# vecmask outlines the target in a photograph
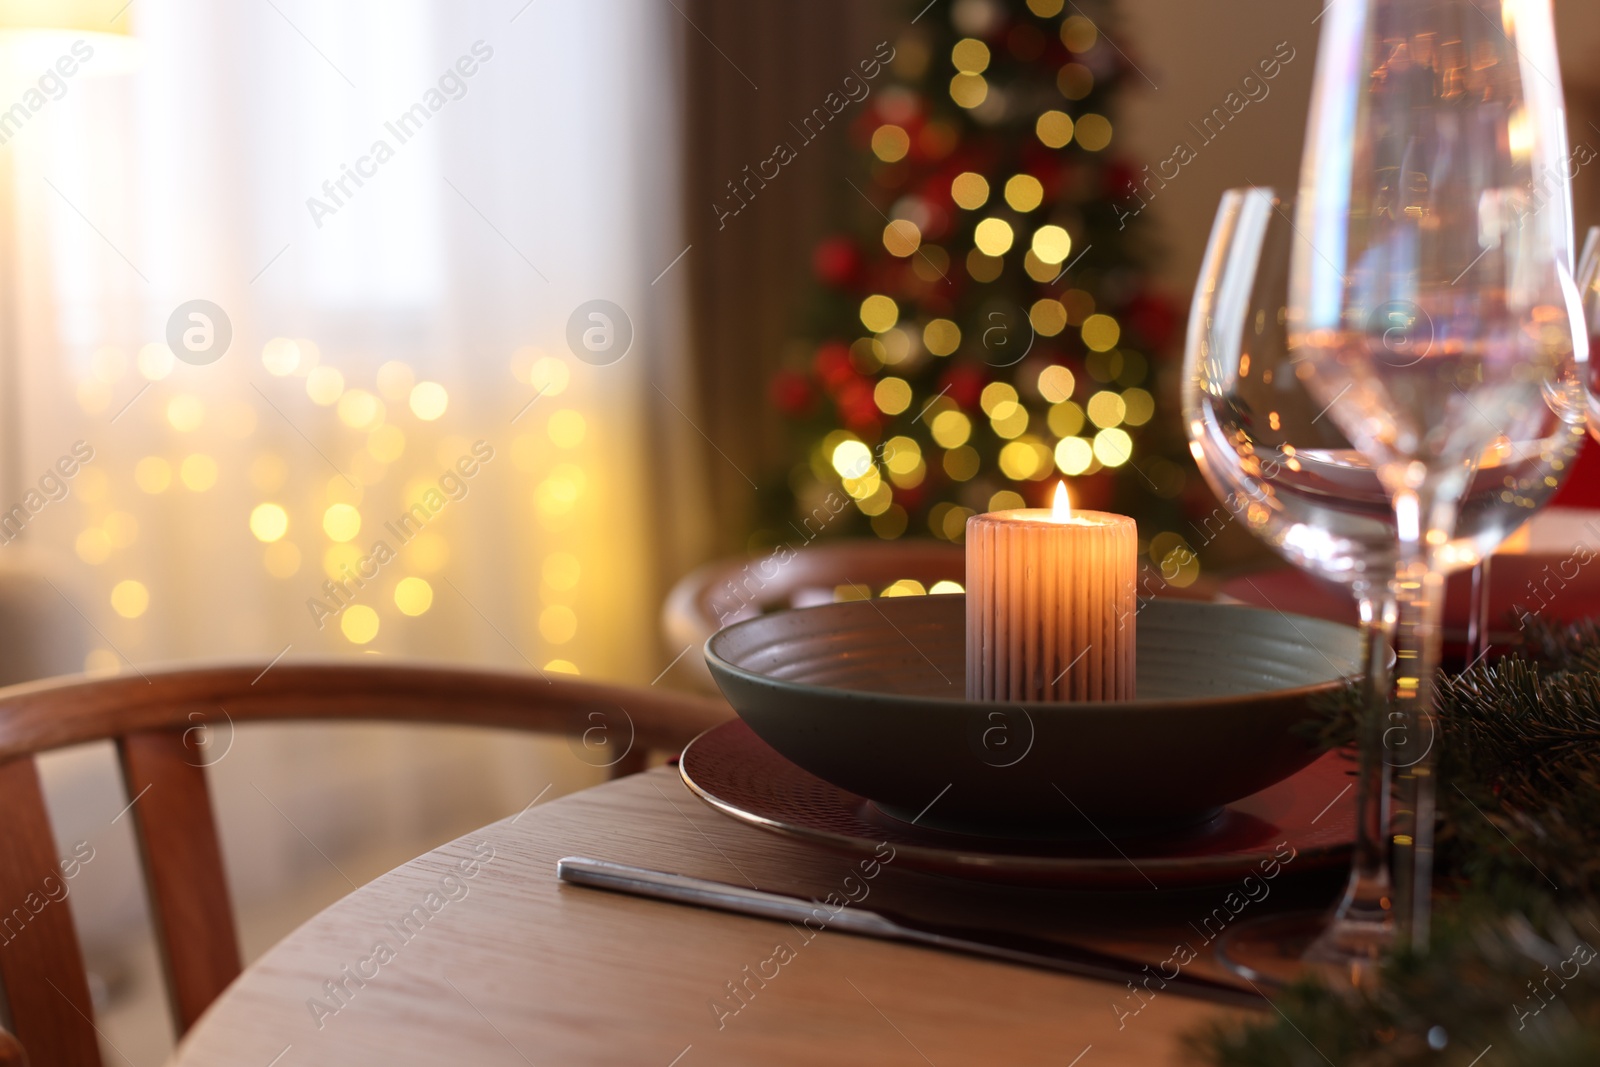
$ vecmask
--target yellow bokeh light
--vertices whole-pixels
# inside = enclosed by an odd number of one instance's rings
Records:
[[[922,583],[914,579],[899,579],[883,589],[879,595],[888,598],[926,595],[926,589]]]
[[[403,402],[407,399],[415,383],[414,371],[406,363],[399,361],[388,361],[381,365],[376,372],[376,384],[379,394],[385,399],[392,402]]]
[[[952,198],[958,206],[966,210],[975,210],[987,202],[990,192],[989,182],[981,175],[970,171],[959,174],[952,180],[951,187]]]
[[[448,392],[442,384],[430,381],[425,381],[417,384],[412,390],[409,397],[410,410],[416,417],[425,421],[435,421],[443,415],[448,405]],[[547,389],[544,395],[551,395],[554,389]],[[554,385],[553,379],[547,384]],[[563,372],[566,366],[562,365]]]
[[[1005,401],[996,405],[991,417],[991,425],[997,436],[1008,440],[1017,438],[1027,431],[1030,420],[1030,415],[1027,409],[1017,402]]]
[[[1111,143],[1113,130],[1110,121],[1100,114],[1088,113],[1080,116],[1075,126],[1075,136],[1080,146],[1089,151],[1101,151]]]
[[[419,616],[428,611],[433,602],[434,596],[432,586],[425,580],[419,577],[409,576],[398,581],[392,597],[398,609],[404,614],[410,616]]]
[[[1085,407],[1088,418],[1096,426],[1102,428],[1115,427],[1123,421],[1126,411],[1126,407],[1122,396],[1110,391],[1100,391],[1091,396]]]
[[[149,593],[145,586],[137,580],[127,579],[116,584],[111,591],[110,600],[113,610],[119,615],[127,619],[137,618],[144,614],[149,604]]]
[[[1038,454],[1030,443],[1018,441],[1011,441],[1001,449],[998,462],[1003,474],[1014,481],[1026,480],[1035,474],[1039,466]],[[1008,506],[1021,506],[1019,503]]]
[[[1061,149],[1071,142],[1075,132],[1075,125],[1070,116],[1060,110],[1050,110],[1042,114],[1036,121],[1035,132],[1041,143],[1051,148]]]
[[[896,219],[888,223],[883,230],[882,238],[885,249],[892,255],[903,258],[913,255],[920,248],[922,237],[920,230],[915,224],[905,219]]]
[[[1042,262],[1053,265],[1062,263],[1072,251],[1072,239],[1064,228],[1051,224],[1042,227],[1034,233],[1031,243],[1031,250]]]
[[[268,502],[257,505],[252,511],[249,518],[249,527],[253,535],[262,542],[270,543],[279,540],[287,533],[289,522],[287,511],[277,503]]]
[[[1056,467],[1065,475],[1072,476],[1082,474],[1090,465],[1094,459],[1093,449],[1089,442],[1079,437],[1067,437],[1058,442],[1054,451]]]
[[[328,406],[338,402],[345,390],[345,380],[341,371],[330,365],[323,365],[311,369],[306,378],[306,391],[312,402],[322,406]]]
[[[973,248],[968,251],[966,262],[967,271],[974,280],[983,283],[991,282],[997,278],[1002,270],[1004,262],[1002,258],[987,255],[977,248]]]
[[[191,432],[198,429],[204,421],[205,407],[203,402],[197,397],[191,394],[179,394],[170,399],[166,407],[166,419],[173,429],[182,432]]]
[[[1026,507],[1026,500],[1020,494],[1012,490],[1000,490],[991,495],[986,510],[991,511],[1011,510]]]
[[[1086,347],[1095,352],[1106,352],[1114,348],[1120,339],[1120,326],[1112,316],[1097,312],[1085,319],[1081,328],[1082,338]]]
[[[404,432],[391,423],[378,427],[370,432],[367,439],[367,451],[372,458],[382,463],[393,463],[403,456],[406,443]]]
[[[577,617],[571,608],[564,605],[550,605],[542,611],[539,618],[539,630],[542,637],[551,644],[565,644],[575,636],[577,627]]]
[[[573,409],[561,409],[552,414],[547,426],[547,433],[551,441],[558,447],[564,449],[576,448],[584,441],[587,430],[587,423],[582,414]]]
[[[1065,65],[1057,72],[1057,87],[1064,97],[1077,102],[1087,97],[1094,87],[1094,76],[1091,70],[1082,63],[1073,62]]]
[[[152,342],[142,346],[139,350],[136,359],[136,364],[141,375],[150,381],[162,380],[169,376],[174,368],[176,360],[169,347],[163,343]]]
[[[980,395],[980,407],[988,416],[995,416],[999,405],[1006,403],[1015,404],[1021,399],[1016,389],[1008,383],[1000,382],[991,382],[982,391]]]
[[[961,594],[965,592],[964,586],[959,582],[945,579],[936,582],[929,588],[929,595]]]
[[[1067,321],[1065,309],[1059,302],[1050,298],[1044,298],[1035,302],[1029,313],[1030,324],[1039,335],[1049,337],[1058,335],[1065,327]]]
[[[337,542],[349,542],[359,533],[361,526],[361,517],[357,508],[345,503],[337,503],[329,506],[325,511],[323,517],[323,528],[328,537]]]
[[[192,491],[201,492],[208,490],[215,485],[218,477],[218,467],[216,461],[208,455],[195,453],[188,456],[182,461],[179,470],[179,476],[184,486]]]
[[[1075,14],[1066,19],[1061,26],[1060,35],[1062,42],[1071,52],[1078,53],[1087,52],[1095,46],[1098,38],[1098,29],[1089,18]]]
[[[831,457],[831,463],[837,473],[844,478],[863,478],[869,471],[874,470],[871,450],[863,442],[853,439],[848,439],[836,446]]]
[[[864,326],[873,333],[884,333],[895,326],[899,318],[899,307],[892,298],[878,293],[867,297],[860,305],[860,318]]]
[[[535,390],[537,396],[550,397],[563,393],[570,382],[570,370],[564,361],[555,357],[543,356],[534,361],[530,368],[528,382]]]
[[[1130,388],[1121,395],[1126,408],[1123,420],[1127,425],[1141,426],[1148,422],[1154,414],[1155,408],[1154,397],[1143,388]]]
[[[946,356],[956,351],[961,342],[961,330],[951,319],[937,318],[927,323],[923,331],[923,344],[929,352],[937,356]]]
[[[1075,378],[1070,369],[1061,365],[1050,365],[1041,371],[1038,378],[1038,388],[1043,399],[1052,404],[1058,404],[1070,399],[1075,388]]]
[[[385,404],[373,394],[363,389],[348,389],[338,400],[337,409],[339,420],[352,429],[365,430],[374,428],[383,422],[386,415]]]
[[[1048,414],[1048,424],[1052,433],[1059,437],[1070,437],[1079,433],[1085,424],[1086,419],[1083,409],[1077,404],[1069,400],[1052,405]]]
[[[292,339],[279,337],[268,341],[262,351],[262,363],[271,375],[282,377],[292,375],[300,367],[302,356],[299,344]]]
[[[991,60],[990,50],[984,42],[970,37],[958,41],[952,49],[951,57],[954,65],[958,71],[974,74],[979,74],[987,69]]]
[[[298,573],[302,559],[300,549],[291,542],[279,540],[266,545],[263,554],[263,564],[269,575],[279,580],[287,579]]]
[[[576,587],[581,577],[581,565],[576,556],[566,552],[554,552],[544,559],[541,569],[542,581],[554,590],[567,591]]]
[[[988,83],[982,75],[962,72],[956,74],[950,81],[950,94],[953,101],[959,106],[966,109],[976,108],[984,102],[988,95]]]
[[[871,148],[875,155],[885,162],[897,162],[906,156],[910,146],[910,139],[905,129],[900,126],[892,124],[885,124],[877,128],[873,133],[871,139]]]
[[[1107,428],[1097,433],[1094,440],[1093,450],[1095,457],[1108,467],[1115,467],[1126,463],[1132,453],[1132,439],[1127,432],[1119,428]]]
[[[1043,186],[1037,178],[1027,174],[1018,174],[1008,180],[1004,189],[1005,200],[1015,210],[1022,212],[1029,212],[1039,207],[1043,198]]]
[[[138,521],[132,514],[122,511],[115,511],[106,517],[102,525],[113,547],[118,548],[128,547],[136,541],[138,534]]]
[[[1063,0],[1027,0],[1027,6],[1032,13],[1042,18],[1050,18],[1059,14],[1063,6]]]
[[[921,451],[917,441],[907,436],[901,435],[890,438],[883,446],[884,464],[892,474],[908,474],[916,470],[921,464]]]
[[[909,406],[912,399],[912,389],[906,381],[897,377],[886,377],[879,380],[874,389],[874,402],[881,411],[889,415],[896,415],[905,411]]]
[[[980,468],[981,462],[976,450],[969,446],[963,445],[945,453],[941,464],[946,474],[954,481],[961,482],[969,480],[977,474]]]
[[[108,559],[112,549],[111,541],[103,529],[95,526],[81,531],[75,540],[74,548],[77,555],[86,563],[96,565],[103,563]]]
[[[548,673],[566,674],[576,676],[580,674],[578,667],[570,661],[565,659],[552,659],[544,665],[543,670]]]
[[[134,474],[135,482],[142,491],[151,494],[157,494],[164,491],[170,486],[172,479],[171,465],[163,458],[155,456],[147,456],[139,460],[135,467]]]
[[[967,415],[958,411],[944,411],[934,417],[930,429],[933,439],[943,448],[954,449],[964,445],[971,436],[971,422]]]
[[[983,220],[975,227],[974,242],[978,249],[986,255],[994,257],[1002,256],[1013,246],[1014,234],[1011,225],[1002,219],[992,217]]]
[[[354,644],[367,644],[375,638],[380,628],[380,621],[376,611],[367,606],[358,604],[346,607],[340,615],[340,629],[344,636]]]

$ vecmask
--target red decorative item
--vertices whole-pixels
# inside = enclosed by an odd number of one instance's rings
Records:
[[[854,240],[848,237],[837,236],[825,239],[817,244],[813,254],[813,269],[820,282],[836,288],[848,288],[859,278],[862,266],[862,259],[860,251]]]
[[[815,399],[815,394],[810,381],[805,376],[791,370],[781,370],[774,376],[771,386],[771,398],[774,405],[778,410],[791,417],[800,417],[810,412]]]
[[[836,393],[849,382],[856,379],[857,375],[852,365],[849,347],[841,342],[828,342],[819,347],[814,358],[814,366],[818,377],[829,391]]]
[[[988,376],[982,371],[972,365],[960,364],[951,367],[941,378],[940,384],[946,395],[962,409],[970,410],[978,406],[983,388],[988,382]]]

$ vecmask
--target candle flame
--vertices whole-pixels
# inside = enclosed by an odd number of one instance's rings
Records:
[[[1069,521],[1072,517],[1072,510],[1064,482],[1058,482],[1053,501],[1052,520],[1059,523]]]

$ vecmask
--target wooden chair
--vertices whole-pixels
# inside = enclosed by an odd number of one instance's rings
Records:
[[[533,675],[418,666],[315,665],[259,664],[32,683],[0,689],[0,975],[17,1041],[0,1029],[0,1067],[97,1067],[101,1062],[89,989],[67,898],[48,899],[62,875],[34,760],[40,752],[100,740],[115,740],[133,818],[176,1031],[181,1036],[242,968],[208,788],[199,722],[266,722],[357,720],[475,726],[570,734],[605,726],[630,735],[633,748],[674,749],[731,715],[725,704],[693,696]]]
[[[663,606],[662,625],[667,644],[674,649],[701,644],[724,625],[773,610],[831,602],[838,587],[851,586],[875,596],[897,581],[911,579],[930,589],[938,580],[964,582],[964,549],[959,545],[929,540],[886,541],[859,539],[816,544],[796,550],[717,560],[696,569],[674,585]],[[691,666],[696,686],[707,692],[717,691],[701,658],[695,657]]]

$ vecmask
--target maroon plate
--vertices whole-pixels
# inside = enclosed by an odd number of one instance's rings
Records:
[[[871,802],[819,779],[782,757],[739,719],[711,729],[692,741],[682,754],[679,771],[688,788],[715,809],[750,825],[848,853],[870,856],[885,840],[895,848],[895,864],[926,871],[988,881],[1084,889],[1161,889],[1235,882],[1278,861],[1300,871],[1346,864],[1354,836],[1353,762],[1341,753],[1331,752],[1289,778],[1232,804],[1208,822],[1180,831],[1120,841],[1071,842],[983,837],[926,828],[883,814]]]

